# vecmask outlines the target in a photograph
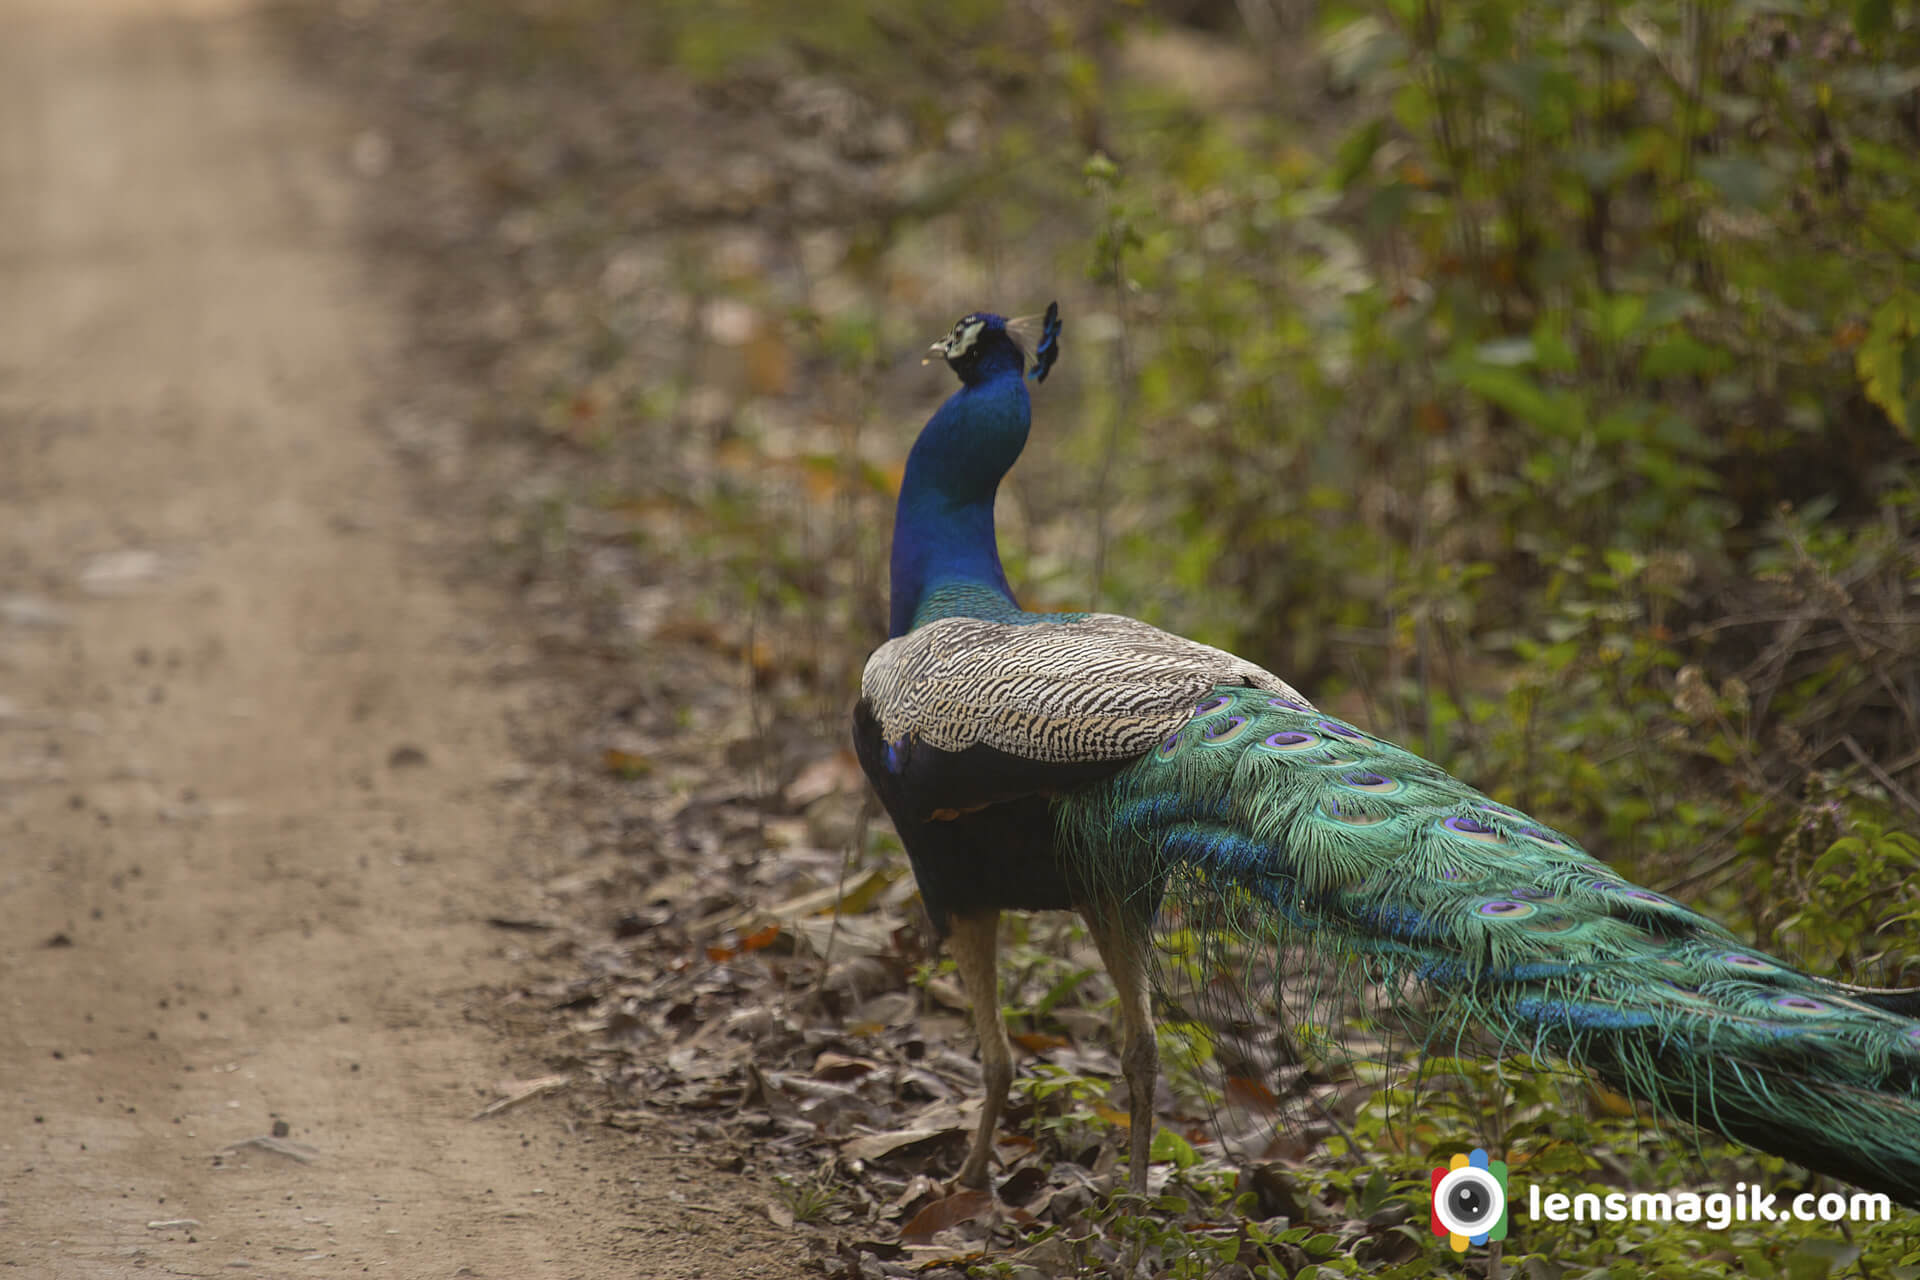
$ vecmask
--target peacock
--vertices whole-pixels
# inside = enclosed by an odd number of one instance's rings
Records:
[[[1058,305],[1048,307],[1030,352],[1023,326],[986,311],[965,316],[933,347],[961,382],[921,430],[905,464],[891,546],[890,637],[867,660],[852,721],[857,755],[905,845],[929,919],[955,959],[979,1038],[985,1101],[957,1183],[983,1189],[1014,1065],[999,1003],[997,940],[1002,911],[1072,909],[1082,916],[1117,991],[1122,1071],[1130,1092],[1130,1188],[1146,1190],[1158,1055],[1152,1011],[1155,921],[1174,901],[1237,929],[1277,955],[1309,954],[1356,967],[1376,1003],[1427,1019],[1429,1043],[1459,1044],[1469,1028],[1495,1051],[1562,1060],[1675,1117],[1920,1208],[1920,989],[1861,988],[1796,971],[1679,902],[1628,882],[1565,834],[1491,799],[1423,759],[1318,708],[1277,676],[1240,657],[1117,614],[1024,612],[998,558],[994,516],[997,487],[1021,453],[1030,430],[1029,380],[1043,381],[1060,353]]]

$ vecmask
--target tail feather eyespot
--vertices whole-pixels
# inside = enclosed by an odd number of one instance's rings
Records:
[[[1445,830],[1455,835],[1481,843],[1492,844],[1504,843],[1502,839],[1490,826],[1472,817],[1455,815],[1444,819],[1440,825]]]
[[[1245,716],[1232,716],[1223,722],[1209,726],[1202,734],[1201,741],[1209,745],[1221,745],[1237,737],[1250,721]]]
[[[1320,739],[1315,733],[1299,730],[1283,730],[1270,735],[1263,740],[1263,745],[1275,751],[1289,753],[1307,750],[1319,743]]]

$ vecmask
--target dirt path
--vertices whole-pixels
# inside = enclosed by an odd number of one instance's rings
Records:
[[[422,515],[377,429],[379,364],[396,337],[392,314],[365,296],[351,231],[350,128],[276,63],[249,17],[217,4],[0,3],[0,646],[0,1265],[34,1277],[177,1274],[536,1276],[793,1274],[740,1224],[743,1191],[717,1208],[686,1181],[667,1144],[571,1127],[562,1103],[545,1098],[486,1121],[468,1119],[528,1057],[475,1023],[470,993],[514,974],[522,936],[486,926],[490,913],[524,914],[527,872],[544,867],[506,727],[532,700],[528,685],[493,674],[522,662],[497,625],[503,602],[445,586],[447,521]],[[284,1145],[246,1144],[284,1124]]]

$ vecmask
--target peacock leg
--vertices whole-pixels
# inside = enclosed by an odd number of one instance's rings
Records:
[[[1000,1007],[997,962],[999,911],[990,909],[978,914],[953,917],[946,943],[956,962],[971,1008],[980,1046],[984,1092],[978,1129],[957,1181],[962,1186],[986,1189],[989,1185],[988,1164],[993,1152],[995,1132],[1013,1076],[1012,1055]]]
[[[1158,1071],[1157,1043],[1151,1013],[1141,939],[1127,929],[1125,913],[1098,914],[1087,909],[1084,914],[1098,951],[1117,989],[1122,1033],[1122,1066],[1130,1097],[1130,1190],[1139,1195],[1147,1192],[1150,1148],[1154,1125],[1154,1101]]]

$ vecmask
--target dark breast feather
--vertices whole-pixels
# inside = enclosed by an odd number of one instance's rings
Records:
[[[937,933],[945,936],[950,918],[986,909],[1067,910],[1084,897],[1070,882],[1055,849],[1051,794],[1098,781],[1126,766],[1127,760],[1040,765],[980,744],[955,753],[914,742],[889,753],[868,699],[857,702],[853,718],[854,748],[908,852],[923,901]]]

